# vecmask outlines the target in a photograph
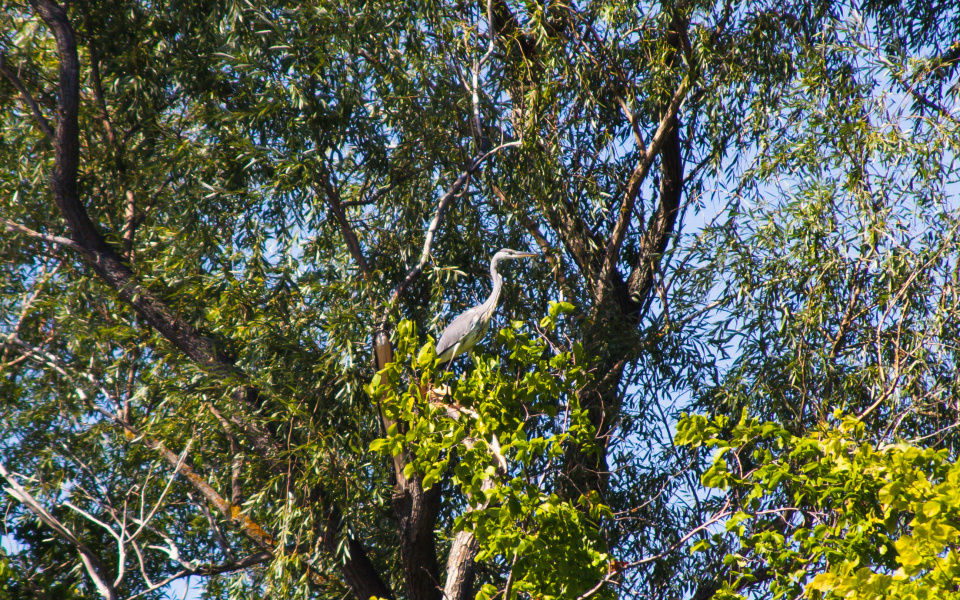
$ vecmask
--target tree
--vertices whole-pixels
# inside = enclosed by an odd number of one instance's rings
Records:
[[[748,463],[722,495],[709,487],[719,469],[697,448],[672,443],[684,409],[720,418],[709,443],[737,446],[747,439],[728,426],[745,410],[794,441],[843,426],[835,408],[860,420],[859,441],[902,439],[950,464],[955,453],[957,219],[955,206],[958,60],[956,8],[917,3],[586,4],[428,3],[93,2],[5,1],[2,15],[2,267],[3,474],[11,500],[6,533],[23,546],[5,562],[42,564],[41,575],[21,575],[35,589],[52,581],[86,597],[158,596],[170,580],[200,575],[206,596],[446,598],[622,595],[664,598],[780,594],[782,560],[735,534],[709,538],[720,521],[742,522],[754,499],[737,491],[760,471]],[[449,374],[435,370],[429,336],[486,289],[486,260],[498,247],[540,248],[543,262],[510,266],[502,312],[514,321]],[[765,507],[807,510],[773,481]],[[815,575],[829,564],[804,562],[819,592],[839,582]],[[779,536],[805,527],[783,519]]]

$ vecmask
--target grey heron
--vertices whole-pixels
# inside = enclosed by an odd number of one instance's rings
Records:
[[[507,248],[499,250],[492,258],[490,265],[490,274],[493,284],[493,288],[489,297],[485,302],[466,311],[454,319],[444,331],[436,347],[436,354],[441,363],[448,363],[461,354],[471,349],[485,334],[492,316],[496,308],[502,287],[503,280],[496,268],[501,260],[505,260],[537,256],[537,253],[521,252]]]

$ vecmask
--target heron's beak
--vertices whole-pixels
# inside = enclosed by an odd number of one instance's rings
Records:
[[[535,253],[519,252],[514,256],[514,258],[529,257],[535,257],[542,256],[538,253]]]

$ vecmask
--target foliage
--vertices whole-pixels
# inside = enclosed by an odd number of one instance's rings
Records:
[[[569,352],[552,353],[543,337],[531,337],[520,321],[500,331],[495,342],[504,348],[503,359],[488,355],[475,356],[473,368],[455,381],[453,372],[438,370],[433,339],[418,349],[415,328],[410,321],[401,321],[396,328],[396,358],[375,376],[367,391],[372,399],[381,401],[385,416],[394,422],[383,437],[372,442],[371,449],[392,457],[410,452],[403,476],[422,475],[423,486],[449,485],[469,507],[455,527],[473,532],[481,546],[477,559],[510,565],[513,590],[545,599],[578,596],[605,574],[610,561],[598,529],[600,518],[613,516],[594,494],[569,502],[552,493],[567,444],[590,445],[594,429],[578,405],[576,390],[584,385],[587,376],[582,348],[576,346]],[[575,311],[570,303],[553,303],[541,324],[552,332],[561,314]],[[489,598],[497,594],[497,587],[487,584],[476,597]]]
[[[160,599],[175,580],[201,581],[204,598],[400,598],[415,600],[533,597],[715,598],[841,594],[856,576],[894,593],[930,594],[948,584],[949,538],[953,508],[925,509],[945,497],[960,444],[955,426],[960,394],[960,238],[958,234],[960,22],[954,4],[911,1],[555,2],[132,0],[0,0],[0,459],[5,487],[3,594]],[[541,251],[542,259],[506,266],[496,329],[465,362],[438,369],[431,345],[452,317],[488,294],[488,257],[501,247]],[[725,447],[726,472],[693,442]],[[917,483],[890,499],[880,493],[899,478]],[[823,481],[802,479],[801,462]]]
[[[744,553],[727,555],[739,579],[755,579],[760,569],[772,574],[771,592],[774,598],[803,596],[862,599],[885,598],[956,598],[960,569],[956,547],[960,534],[957,528],[960,466],[944,449],[925,448],[902,442],[875,446],[867,441],[866,428],[860,420],[837,413],[833,424],[799,437],[777,424],[744,416],[736,424],[726,417],[687,416],[678,423],[677,443],[715,449],[712,467],[703,474],[703,484],[739,498],[743,507],[726,521],[726,529],[740,539]],[[743,598],[728,586],[724,597]],[[709,537],[697,544],[702,549],[710,546]]]

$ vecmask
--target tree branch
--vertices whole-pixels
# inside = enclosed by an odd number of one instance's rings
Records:
[[[0,462],[0,474],[7,482],[9,486],[4,490],[10,495],[22,503],[44,523],[52,529],[57,535],[76,548],[87,571],[101,595],[107,600],[117,600],[116,590],[110,583],[102,564],[94,553],[52,515],[28,492],[18,483],[6,469],[4,465]]]
[[[476,568],[475,560],[480,548],[479,542],[472,531],[462,530],[457,533],[449,551],[446,569],[446,577],[443,592],[444,600],[468,600],[472,597]],[[490,491],[496,483],[492,477],[484,480],[481,485],[481,490],[485,492]],[[467,513],[486,508],[487,503],[480,506],[468,508]]]
[[[124,431],[128,439],[139,440],[149,448],[158,452],[165,461],[179,474],[245,536],[263,550],[274,553],[278,552],[289,553],[287,549],[278,547],[273,537],[258,524],[242,512],[241,507],[226,500],[196,472],[186,460],[167,449],[162,442],[147,437],[131,423],[124,420],[121,414],[114,414],[97,404],[79,385],[75,385],[75,391],[86,405]],[[350,557],[339,565],[346,581],[359,599],[374,596],[388,598],[393,596],[388,587],[383,583],[360,542],[352,537],[348,537]],[[66,365],[53,355],[11,336],[7,336],[9,341],[23,348],[38,360],[51,367],[69,381],[75,378]],[[99,385],[94,377],[80,377],[97,388],[104,397],[116,403],[109,390]],[[303,561],[309,574],[316,580],[323,576],[303,556]],[[162,533],[145,524],[146,528],[162,536]],[[328,550],[336,551],[336,544],[328,544]],[[329,540],[335,540],[331,530]]]
[[[126,600],[134,600],[166,586],[175,581],[189,576],[205,576],[229,573],[241,570],[267,562],[272,558],[271,554],[263,552],[218,565],[202,565],[192,569],[184,569],[154,584],[149,585],[148,589],[128,597]]]
[[[621,246],[633,216],[634,206],[640,188],[671,129],[676,126],[676,119],[680,106],[690,87],[689,79],[684,79],[675,92],[667,109],[649,146],[645,151],[641,146],[642,157],[629,177],[617,221],[611,233],[597,282],[597,294],[601,304],[607,290],[610,286],[610,276],[619,258]]]
[[[349,251],[356,262],[362,274],[366,279],[370,274],[370,270],[357,237],[346,217],[342,202],[339,194],[332,184],[330,172],[325,168],[321,166],[321,178],[324,194],[328,201],[331,211],[339,224]]]
[[[398,532],[401,538],[400,547],[408,596],[413,600],[439,600],[441,596],[439,585],[439,573],[433,529],[440,506],[440,490],[438,485],[425,490],[419,477],[405,478],[403,472],[407,458],[402,453],[394,457],[394,472],[397,483],[394,499],[394,509],[398,519]],[[470,178],[488,158],[505,148],[519,145],[520,141],[514,141],[499,146],[473,159],[440,200],[426,233],[420,257],[416,265],[408,271],[407,275],[389,298],[373,336],[373,345],[378,368],[382,368],[392,360],[392,351],[386,331],[391,310],[399,299],[422,272],[429,259],[436,234],[447,207],[464,189]],[[393,424],[380,412],[385,427],[389,428]],[[471,562],[475,552],[469,555]]]
[[[22,98],[30,109],[42,132],[51,142],[54,141],[54,133],[49,123],[40,110],[36,102],[14,72],[6,66],[4,54],[0,53],[0,71],[17,89],[20,93]]]
[[[78,252],[85,254],[84,249],[72,240],[64,237],[47,235],[33,230],[10,220],[4,218],[0,218],[0,224],[7,231],[20,233],[39,240],[65,247]]]
[[[524,211],[519,208],[518,204],[509,200],[506,195],[496,184],[492,184],[492,190],[497,198],[504,204],[509,206],[519,221],[533,238],[550,264],[557,278],[557,285],[563,295],[567,287],[560,260],[554,251],[554,249],[541,231],[539,225]]]
[[[123,259],[105,240],[88,214],[79,194],[77,183],[80,150],[78,120],[80,67],[75,36],[64,7],[49,0],[30,0],[35,9],[52,32],[56,41],[59,66],[58,122],[54,138],[55,164],[50,182],[54,201],[66,223],[72,239],[81,249],[94,270],[147,323],[200,366],[221,377],[243,381],[247,379],[230,357],[168,306],[155,294],[141,285]],[[185,463],[178,470],[198,491],[260,547],[274,551],[274,539],[235,506],[223,498]],[[248,385],[238,389],[233,397],[245,405],[250,413],[255,413],[263,406],[260,391]],[[269,455],[270,447],[276,446],[273,434],[269,431],[255,437],[259,449]],[[145,439],[148,446],[158,451],[172,465],[176,465],[175,455],[158,442]],[[379,582],[379,589],[387,590],[374,570],[363,573],[368,580]],[[110,418],[126,427],[133,427],[116,416],[107,414]],[[365,589],[353,589],[359,596]],[[250,424],[249,429],[259,429]]]
[[[679,129],[676,125],[669,131],[660,153],[661,161],[660,201],[656,211],[652,216],[640,240],[638,259],[627,280],[627,288],[629,300],[635,303],[641,303],[647,298],[652,287],[663,254],[673,233],[679,211],[683,187],[683,165],[680,144]]]
[[[479,542],[472,531],[462,530],[457,533],[449,551],[446,569],[446,577],[443,592],[444,600],[468,600],[472,597],[476,568],[475,560],[480,548]],[[500,445],[495,434],[487,445],[493,454],[497,465],[494,475],[482,480],[481,491],[485,493],[493,489],[496,484],[496,478],[505,476],[507,472],[507,464],[500,451]],[[448,418],[459,420],[463,415],[479,420],[479,415],[471,409],[461,406],[444,404],[441,400],[437,402],[446,409]],[[489,504],[489,498],[477,506],[472,504],[466,509],[466,514],[486,508]],[[473,447],[476,440],[468,437],[462,442],[468,449]],[[509,594],[505,594],[504,599],[509,599]]]
[[[418,277],[428,261],[437,229],[446,209],[452,201],[461,191],[471,176],[478,171],[481,165],[489,158],[503,149],[520,145],[519,140],[502,144],[485,153],[479,155],[472,160],[467,168],[454,182],[439,202],[426,234],[421,254],[417,264],[409,270],[405,278],[390,296],[384,316],[381,324],[385,324],[389,310]]]
[[[79,160],[79,133],[78,120],[80,68],[75,37],[64,8],[48,0],[31,0],[41,17],[54,34],[60,60],[58,110],[59,117],[54,141],[55,164],[51,179],[53,198],[75,242],[96,272],[148,323],[157,330],[175,346],[200,365],[224,376],[240,374],[227,356],[220,352],[212,341],[204,337],[191,325],[171,310],[151,291],[141,286],[121,256],[108,245],[87,212],[80,198],[77,183]]]
[[[921,105],[933,111],[956,124],[960,124],[960,121],[949,110],[932,100],[924,94],[919,91],[904,78],[898,71],[906,69],[899,66],[880,54],[879,49],[877,49],[876,54],[880,63],[887,67],[888,71],[899,85],[904,89]]]

